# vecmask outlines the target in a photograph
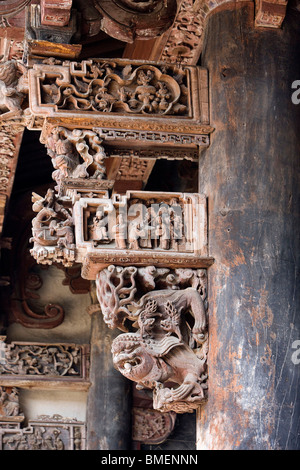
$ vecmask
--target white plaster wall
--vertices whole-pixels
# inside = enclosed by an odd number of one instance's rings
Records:
[[[51,265],[48,269],[42,269],[39,265],[36,269],[43,280],[43,286],[37,292],[41,299],[32,301],[31,308],[36,312],[43,312],[43,307],[49,303],[58,303],[64,308],[65,314],[65,318],[62,324],[52,329],[41,329],[27,328],[17,323],[10,325],[7,332],[7,342],[19,341],[32,342],[89,344],[90,340],[91,317],[87,312],[87,308],[91,303],[91,299],[90,294],[73,294],[70,290],[69,286],[64,286],[62,283],[65,278],[64,271]],[[75,418],[79,421],[85,421],[86,417],[86,410],[87,392],[72,390],[52,390],[22,389],[19,391],[20,401],[20,407],[25,414],[26,422],[31,419],[35,419],[40,415],[47,415],[51,416],[58,414],[65,418]]]
[[[45,270],[37,266],[38,274],[43,278],[43,287],[36,292],[41,298],[37,300],[28,301],[33,311],[42,313],[45,305],[52,303],[60,304],[63,308],[65,313],[65,318],[62,324],[52,329],[42,329],[26,328],[16,322],[9,327],[7,334],[8,341],[53,342],[64,342],[89,343],[90,335],[91,318],[87,312],[87,308],[91,303],[91,299],[89,294],[73,294],[70,290],[69,286],[64,286],[62,283],[65,278],[63,270],[59,269],[54,266],[50,266]]]
[[[41,415],[47,415],[52,416],[56,414],[60,415],[65,418],[75,418],[79,421],[85,421],[86,417],[86,408],[87,392],[75,391],[42,390],[30,390],[24,389],[19,392],[20,407],[26,417],[26,421],[37,418]]]

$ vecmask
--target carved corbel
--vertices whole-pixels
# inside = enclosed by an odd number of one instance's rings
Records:
[[[138,387],[153,390],[153,408],[162,411],[174,411],[178,413],[191,412],[206,400],[207,379],[206,368],[207,340],[208,342],[206,310],[206,270],[180,269],[176,270],[151,267],[144,268],[111,266],[99,272],[96,280],[97,294],[104,320],[110,328],[117,328],[127,332],[116,337],[112,344],[112,350],[114,365],[125,377],[136,382]]]

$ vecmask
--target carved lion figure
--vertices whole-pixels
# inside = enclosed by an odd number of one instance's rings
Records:
[[[142,339],[139,332],[122,334],[113,341],[112,347],[113,361],[116,368],[127,378],[137,383],[139,388],[148,388],[154,390],[153,401],[154,408],[161,411],[190,412],[199,406],[205,399],[205,361],[198,358],[189,346],[174,336],[165,336],[160,339],[150,338]]]

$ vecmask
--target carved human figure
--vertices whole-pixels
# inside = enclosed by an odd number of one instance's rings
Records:
[[[129,248],[134,250],[138,250],[140,249],[140,245],[139,241],[140,239],[145,237],[145,232],[144,228],[141,224],[140,220],[133,220],[129,222],[128,231],[128,236]]]
[[[13,114],[21,114],[22,110],[21,105],[24,100],[25,96],[24,90],[25,92],[24,84],[22,84],[22,75],[27,73],[25,66],[18,62],[14,60],[10,60],[2,63],[0,63],[0,110],[2,114],[6,114],[6,118],[7,117]]]
[[[96,246],[98,242],[99,243],[107,242],[111,241],[108,235],[107,224],[107,213],[102,209],[104,208],[99,207],[96,212],[96,214],[93,218],[93,221],[91,225],[89,225],[89,238],[93,241]]]
[[[2,409],[7,417],[18,416],[20,412],[19,402],[19,398],[17,389],[14,386],[9,394],[3,387],[2,388],[1,386],[0,405],[1,409]]]
[[[126,249],[127,231],[127,225],[124,219],[124,217],[122,213],[120,213],[117,218],[117,224],[113,226],[112,231],[113,229],[114,236],[115,234],[116,247],[122,249]]]
[[[56,245],[60,247],[74,248],[73,220],[72,217],[66,208],[59,202],[52,189],[49,188],[44,198],[35,194],[33,196],[33,211],[38,212],[37,216],[32,220],[32,228],[33,236],[30,241],[33,241],[45,246],[50,245]]]

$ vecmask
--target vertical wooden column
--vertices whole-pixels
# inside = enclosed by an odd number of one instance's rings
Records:
[[[210,76],[211,124],[216,130],[211,139],[211,146],[201,155],[199,188],[208,197],[209,243],[210,255],[214,256],[215,263],[209,270],[209,330],[210,344],[208,358],[209,380],[209,396],[207,404],[202,406],[198,418],[198,449],[300,449],[299,418],[300,411],[299,392],[300,365],[293,363],[293,342],[300,339],[299,273],[300,235],[299,211],[300,107],[293,104],[291,98],[293,80],[300,80],[300,13],[296,10],[289,10],[281,30],[255,29],[253,23],[254,13],[252,3],[244,6],[216,12],[210,16],[206,26],[201,65],[208,68]]]
[[[111,331],[104,322],[102,317],[102,313],[99,311],[92,314],[91,356],[90,375],[91,386],[89,390],[87,408],[87,446],[88,450],[129,450],[131,447],[131,383],[114,368],[112,360],[111,345],[114,338],[119,334],[118,330]]]

